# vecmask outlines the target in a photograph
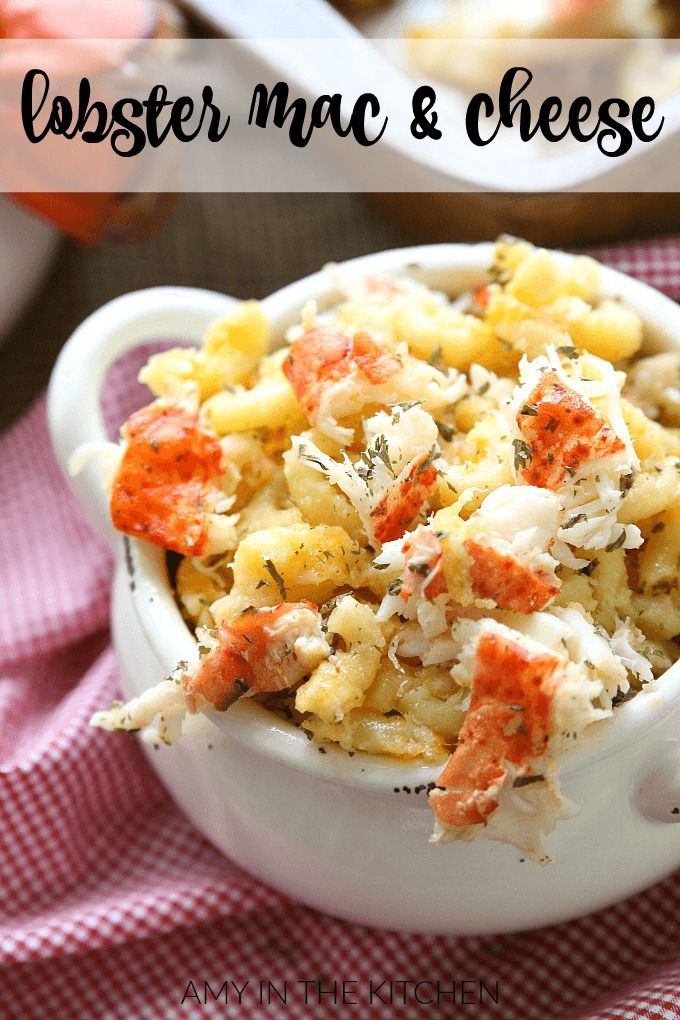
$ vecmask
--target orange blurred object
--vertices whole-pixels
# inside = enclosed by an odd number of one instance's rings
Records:
[[[11,194],[14,203],[27,209],[39,218],[55,225],[59,230],[83,244],[93,245],[104,239],[120,243],[138,241],[152,235],[173,209],[177,200],[177,195],[173,193],[132,192],[128,193],[80,193],[74,192],[46,193],[28,193]]]
[[[154,5],[144,0],[117,0],[110,2],[67,0],[0,0],[0,38],[48,39],[53,38],[69,38],[82,39],[101,38],[132,39],[149,38],[155,35],[158,15]]]
[[[120,61],[143,40],[154,38],[177,37],[182,34],[183,22],[175,8],[167,3],[147,0],[89,0],[85,3],[75,0],[0,0],[0,38],[102,40],[101,58],[104,66],[112,60]],[[174,200],[173,195],[124,194],[125,181],[121,179],[119,191],[85,192],[26,192],[11,194],[13,201],[56,225],[60,230],[85,244],[94,244],[106,237],[122,240],[133,240],[151,233],[159,224]],[[67,71],[76,78],[91,71],[90,67],[70,65]],[[83,60],[98,59],[97,47],[89,47],[83,54]],[[124,43],[117,52],[111,48],[111,39],[130,41],[128,47]]]

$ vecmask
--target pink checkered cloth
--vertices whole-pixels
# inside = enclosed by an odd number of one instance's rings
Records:
[[[174,806],[132,740],[89,728],[88,717],[118,695],[117,669],[108,634],[111,556],[85,523],[53,460],[42,398],[0,441],[0,963],[0,1018],[83,1020],[197,1016],[268,1017],[278,1020],[299,1017],[411,1018],[466,1015],[505,1020],[680,1018],[680,874],[629,901],[579,921],[528,934],[462,939],[379,932],[339,921],[297,905],[239,869],[209,845]],[[432,1006],[368,1001],[369,982],[430,980],[448,988],[453,978],[499,983],[500,1004]],[[669,240],[599,250],[600,258],[680,298],[680,240]],[[128,382],[135,367],[126,362],[127,373],[108,394],[108,411],[119,421],[145,398]],[[342,980],[353,981],[357,1005],[341,1007],[315,991]],[[288,1003],[256,1004],[259,981],[288,982]],[[188,981],[203,1000],[206,980],[217,993],[227,978],[244,990],[240,1006],[235,991],[199,1007]],[[305,1007],[301,980],[327,982],[310,988]]]

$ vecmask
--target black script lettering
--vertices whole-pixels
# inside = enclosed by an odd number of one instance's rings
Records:
[[[479,147],[487,145],[494,140],[500,130],[501,124],[499,120],[492,134],[486,138],[482,137],[479,130],[479,120],[482,113],[487,118],[492,116],[495,109],[493,101],[487,93],[478,93],[472,97],[468,105],[466,113],[466,132],[471,141]]]
[[[111,134],[111,145],[114,152],[120,156],[127,157],[132,157],[142,152],[146,144],[146,134],[142,126],[133,122],[132,118],[140,118],[143,113],[143,105],[141,101],[136,99],[122,99],[115,102],[112,109],[112,123],[119,125]],[[130,108],[130,118],[126,114],[126,108]],[[132,142],[127,148],[123,145],[127,141]]]
[[[550,96],[543,99],[534,118],[530,102],[523,94],[533,79],[531,71],[524,67],[512,67],[503,76],[499,87],[497,107],[489,93],[479,92],[471,98],[466,111],[466,130],[469,138],[476,146],[486,146],[495,139],[501,127],[518,129],[521,140],[527,142],[539,133],[550,142],[558,142],[570,133],[579,142],[595,140],[600,151],[609,158],[623,155],[629,151],[635,137],[644,142],[652,141],[660,135],[664,122],[664,116],[653,131],[645,127],[654,116],[656,106],[650,96],[640,97],[631,108],[625,100],[615,97],[603,101],[598,108],[598,119],[591,131],[582,128],[593,112],[591,100],[585,96],[574,98],[566,113],[566,127],[556,130],[553,126],[563,114],[564,106],[560,97]],[[496,116],[496,126],[483,137],[480,128],[481,119],[489,120]],[[630,117],[631,128],[624,123]]]
[[[634,134],[640,139],[646,141],[652,141],[657,138],[663,127],[665,120],[664,116],[661,117],[657,129],[650,134],[645,131],[644,124],[654,116],[655,110],[655,104],[653,99],[649,96],[645,96],[640,98],[634,103],[631,116],[631,121]]]
[[[44,129],[36,132],[34,128],[35,122],[45,106],[50,86],[50,79],[46,72],[39,69],[33,69],[26,74],[22,85],[21,106],[22,123],[28,139],[33,143],[37,143],[43,140],[49,133],[71,137],[68,130],[73,120],[73,110],[70,102],[65,96],[57,96],[53,99],[51,108]],[[36,110],[33,105],[33,86],[37,80],[42,81],[43,91]]]
[[[412,103],[413,118],[410,129],[412,135],[417,139],[422,139],[428,137],[438,141],[442,136],[442,132],[436,126],[438,115],[433,109],[436,99],[435,90],[430,86],[424,85],[417,88],[413,96]]]
[[[104,103],[97,100],[90,102],[91,92],[90,82],[87,78],[83,78],[80,83],[79,90],[79,112],[75,131],[82,133],[83,141],[90,143],[97,143],[106,138],[112,129],[113,124],[108,122],[108,111]],[[97,119],[96,127],[87,129],[87,123],[94,114]]]
[[[581,124],[588,120],[592,113],[592,102],[588,97],[582,96],[574,100],[570,107],[568,118],[569,122],[569,128],[574,138],[580,142],[585,142],[591,140],[597,132],[597,126],[596,124],[590,132],[582,131]]]
[[[288,131],[289,139],[294,146],[301,148],[307,147],[315,129],[324,127],[329,121],[334,132],[341,137],[347,137],[350,133],[361,146],[371,146],[381,139],[387,124],[386,116],[378,134],[372,137],[367,134],[366,120],[379,117],[380,105],[377,97],[370,93],[360,95],[354,105],[346,127],[342,123],[342,95],[338,93],[331,95],[324,94],[316,98],[309,111],[307,100],[301,97],[290,100],[290,91],[287,83],[279,81],[270,91],[262,82],[256,86],[252,98],[247,124],[265,128],[271,123],[281,130],[289,118]]]
[[[619,99],[608,99],[599,106],[599,116],[598,127],[605,125],[603,129],[598,132],[597,139],[598,147],[603,154],[610,156],[616,156],[624,154],[630,150],[632,143],[632,135],[630,130],[615,119],[611,111],[612,106],[618,106],[618,116],[628,117],[630,113],[630,107],[626,101]],[[605,139],[611,139],[617,144],[613,147],[605,145]]]
[[[21,95],[21,114],[24,131],[30,143],[37,144],[49,134],[60,135],[72,140],[79,134],[85,143],[96,144],[109,139],[112,150],[121,157],[131,157],[143,152],[147,142],[156,149],[171,132],[180,142],[190,142],[203,130],[205,119],[209,113],[207,133],[210,142],[220,141],[227,132],[230,122],[229,115],[221,125],[221,111],[214,103],[212,87],[205,86],[202,91],[202,103],[197,125],[192,130],[188,126],[198,110],[191,96],[183,96],[169,101],[167,88],[162,85],[152,86],[147,99],[121,98],[115,101],[110,110],[102,100],[92,100],[90,81],[84,77],[79,82],[77,113],[74,118],[73,105],[67,96],[55,95],[49,104],[50,79],[45,71],[35,68],[25,74]],[[163,128],[159,126],[160,116],[169,109],[168,121]],[[45,116],[42,127],[36,123]]]

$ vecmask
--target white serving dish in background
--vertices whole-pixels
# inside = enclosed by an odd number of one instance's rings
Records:
[[[599,909],[656,882],[680,865],[680,792],[680,661],[658,680],[615,711],[613,718],[590,728],[579,748],[564,756],[561,772],[564,793],[582,807],[576,816],[559,824],[547,845],[556,862],[543,868],[524,860],[517,849],[480,839],[470,844],[432,845],[427,841],[434,821],[424,793],[413,788],[434,780],[441,769],[356,753],[353,759],[332,746],[322,755],[303,733],[250,700],[240,702],[225,713],[191,717],[187,735],[175,746],[147,751],[150,762],[183,810],[213,843],[247,870],[302,902],[356,922],[392,928],[456,934],[483,934],[552,924]],[[61,352],[49,388],[49,420],[55,450],[64,472],[73,451],[83,443],[105,438],[98,398],[107,368],[123,352],[158,337],[198,345],[208,322],[229,308],[233,300],[209,291],[161,287],[126,295],[105,305],[82,324]],[[132,697],[154,684],[182,659],[196,660],[196,642],[180,615],[169,583],[165,554],[160,548],[137,540],[124,541],[111,530],[100,462],[93,461],[71,484],[91,522],[111,542],[118,559],[112,620],[125,697]],[[493,246],[440,245],[384,252],[343,264],[351,272],[402,272],[453,295],[483,282]],[[644,319],[648,350],[680,345],[680,307],[655,290],[606,267],[602,274],[604,295],[621,298]],[[262,304],[278,342],[310,298],[322,309],[337,300],[329,274],[316,273],[266,298]],[[101,733],[101,754],[107,754],[107,741],[134,738]]]
[[[539,136],[525,144],[515,130],[501,131],[491,147],[477,148],[469,141],[465,128],[465,112],[469,98],[468,90],[440,82],[437,86],[440,141],[417,142],[411,135],[407,116],[393,123],[380,142],[384,186],[369,172],[368,185],[352,176],[351,150],[343,151],[350,175],[346,189],[371,191],[452,192],[481,191],[534,193],[574,191],[631,192],[662,192],[679,190],[675,168],[680,134],[680,92],[659,104],[665,120],[662,134],[645,146],[634,144],[630,151],[613,159],[601,153],[595,143],[584,145],[567,138],[559,144],[550,144]],[[332,90],[332,81],[347,81],[351,64],[352,95],[373,91],[389,99],[392,110],[410,111],[414,87],[432,78],[409,65],[406,43],[401,37],[411,23],[430,17],[434,9],[443,10],[443,0],[405,0],[357,19],[365,31],[360,31],[326,0],[260,0],[250,3],[239,0],[187,0],[185,7],[201,17],[220,35],[241,39],[243,52],[271,73],[271,83],[284,79],[297,94],[315,97]],[[571,52],[584,64],[601,65],[601,52],[612,40],[578,40]],[[543,67],[552,68],[562,63],[564,40],[528,40],[544,48]],[[566,107],[584,86],[584,74],[576,70],[563,97]],[[304,47],[303,40],[346,40],[351,46]],[[508,66],[532,60],[525,51],[508,50]],[[612,95],[619,95],[620,83],[611,83]],[[493,94],[498,85],[494,76],[488,87]],[[464,40],[465,47],[476,46],[477,40]],[[517,40],[506,40],[509,47],[517,44]]]

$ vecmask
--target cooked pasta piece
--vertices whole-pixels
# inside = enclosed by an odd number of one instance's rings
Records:
[[[139,381],[147,385],[156,396],[176,397],[188,388],[193,391],[197,390],[199,399],[203,401],[227,386],[246,383],[252,376],[267,348],[269,331],[268,323],[257,302],[251,301],[239,305],[226,316],[212,323],[207,332],[201,349],[177,348],[154,355],[140,373]]]
[[[326,722],[340,722],[348,712],[362,704],[366,692],[375,677],[382,655],[385,641],[374,613],[368,605],[362,604],[348,594],[340,598],[327,621],[328,635],[341,637],[344,647],[333,652],[330,657],[320,664],[309,679],[296,691],[295,708],[301,713],[310,712]]]

